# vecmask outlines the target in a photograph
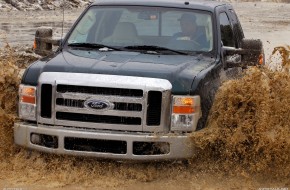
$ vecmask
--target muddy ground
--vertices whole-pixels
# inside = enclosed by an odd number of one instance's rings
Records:
[[[51,10],[60,9],[64,7],[69,9],[70,8],[80,8],[88,5],[93,0],[0,0],[0,11],[26,11],[45,10]]]
[[[187,163],[178,162],[158,163],[122,163],[110,161],[98,161],[91,159],[55,156],[32,152],[28,152],[18,147],[13,146],[13,140],[12,127],[15,120],[17,90],[19,83],[19,71],[35,58],[28,56],[32,52],[27,51],[25,55],[15,56],[15,48],[11,49],[7,46],[0,51],[0,111],[0,188],[41,189],[171,189],[246,189],[273,188],[290,189],[290,75],[286,68],[290,68],[289,51],[281,47],[280,52],[288,54],[283,62],[277,53],[270,60],[270,55],[275,47],[290,44],[290,4],[278,3],[251,2],[243,3],[233,3],[240,19],[245,32],[245,36],[249,38],[260,38],[264,42],[267,61],[272,70],[285,70],[281,72],[273,72],[265,68],[258,69],[254,68],[247,71],[242,79],[225,82],[217,95],[209,121],[209,128],[193,135],[192,140],[198,148],[198,154]],[[56,31],[56,35],[61,36],[62,11],[57,10],[51,11],[40,11],[26,12],[20,11],[0,12],[0,46],[5,46],[6,42],[16,47],[28,46],[32,44],[35,27],[44,25],[53,27]],[[81,13],[82,9],[66,10],[64,32],[69,28],[77,16]]]

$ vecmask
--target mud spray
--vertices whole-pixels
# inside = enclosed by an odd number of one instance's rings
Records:
[[[141,187],[147,185],[148,189],[221,189],[237,188],[254,189],[261,187],[290,187],[290,77],[289,70],[290,64],[288,47],[280,47],[275,49],[273,53],[282,55],[280,60],[282,67],[272,67],[272,70],[265,68],[251,68],[246,71],[243,78],[225,82],[219,90],[206,128],[199,132],[193,134],[191,138],[196,147],[198,154],[186,164],[181,162],[136,164],[105,161],[97,161],[93,159],[68,157],[59,156],[27,151],[13,144],[13,124],[16,119],[17,92],[20,81],[21,69],[27,66],[19,64],[29,58],[16,56],[10,48],[1,50],[0,67],[0,187],[26,187],[30,189],[57,188],[85,188],[104,189],[109,188],[146,189]]]

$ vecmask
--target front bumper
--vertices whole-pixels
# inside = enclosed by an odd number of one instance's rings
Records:
[[[170,134],[162,135],[148,134],[133,132],[105,131],[98,131],[82,129],[68,128],[36,124],[25,122],[19,122],[14,124],[14,140],[15,144],[31,149],[48,153],[95,157],[106,159],[151,161],[149,160],[166,160],[190,158],[194,152],[194,148],[190,141],[189,135],[183,134]],[[67,149],[66,140],[67,138],[74,139],[82,139],[82,142],[88,140],[96,140],[99,142],[121,142],[126,150],[122,153],[116,153],[84,149]],[[154,154],[138,153],[138,155],[134,154],[136,145],[141,143],[153,144],[155,143],[168,145],[169,149],[166,153]],[[56,146],[44,146],[33,142],[32,138],[33,134],[45,135],[46,136],[51,136],[57,139]],[[104,143],[104,148],[109,146]]]

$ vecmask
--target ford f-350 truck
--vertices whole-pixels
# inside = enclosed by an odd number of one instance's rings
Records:
[[[50,153],[98,157],[99,158],[123,160],[165,160],[190,158],[194,153],[194,148],[190,141],[190,134],[205,127],[207,118],[214,99],[214,95],[224,77],[235,77],[245,67],[263,64],[263,50],[261,41],[245,39],[240,23],[232,6],[226,3],[209,1],[151,0],[147,1],[119,0],[98,0],[85,10],[62,41],[56,51],[30,65],[24,73],[19,90],[19,115],[20,121],[15,123],[14,130],[15,143],[27,148]],[[40,36],[46,32],[39,30],[36,36],[36,50],[46,52],[51,48],[52,40]]]

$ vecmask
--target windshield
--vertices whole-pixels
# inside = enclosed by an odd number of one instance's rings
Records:
[[[123,48],[130,47],[128,50],[134,50],[134,47],[139,50],[143,47],[154,46],[169,50],[193,52],[210,52],[213,48],[213,39],[212,18],[210,13],[205,11],[197,11],[186,9],[151,7],[131,6],[103,7],[93,7],[89,9],[71,33],[68,39],[68,45],[79,44],[101,44],[106,46]]]

